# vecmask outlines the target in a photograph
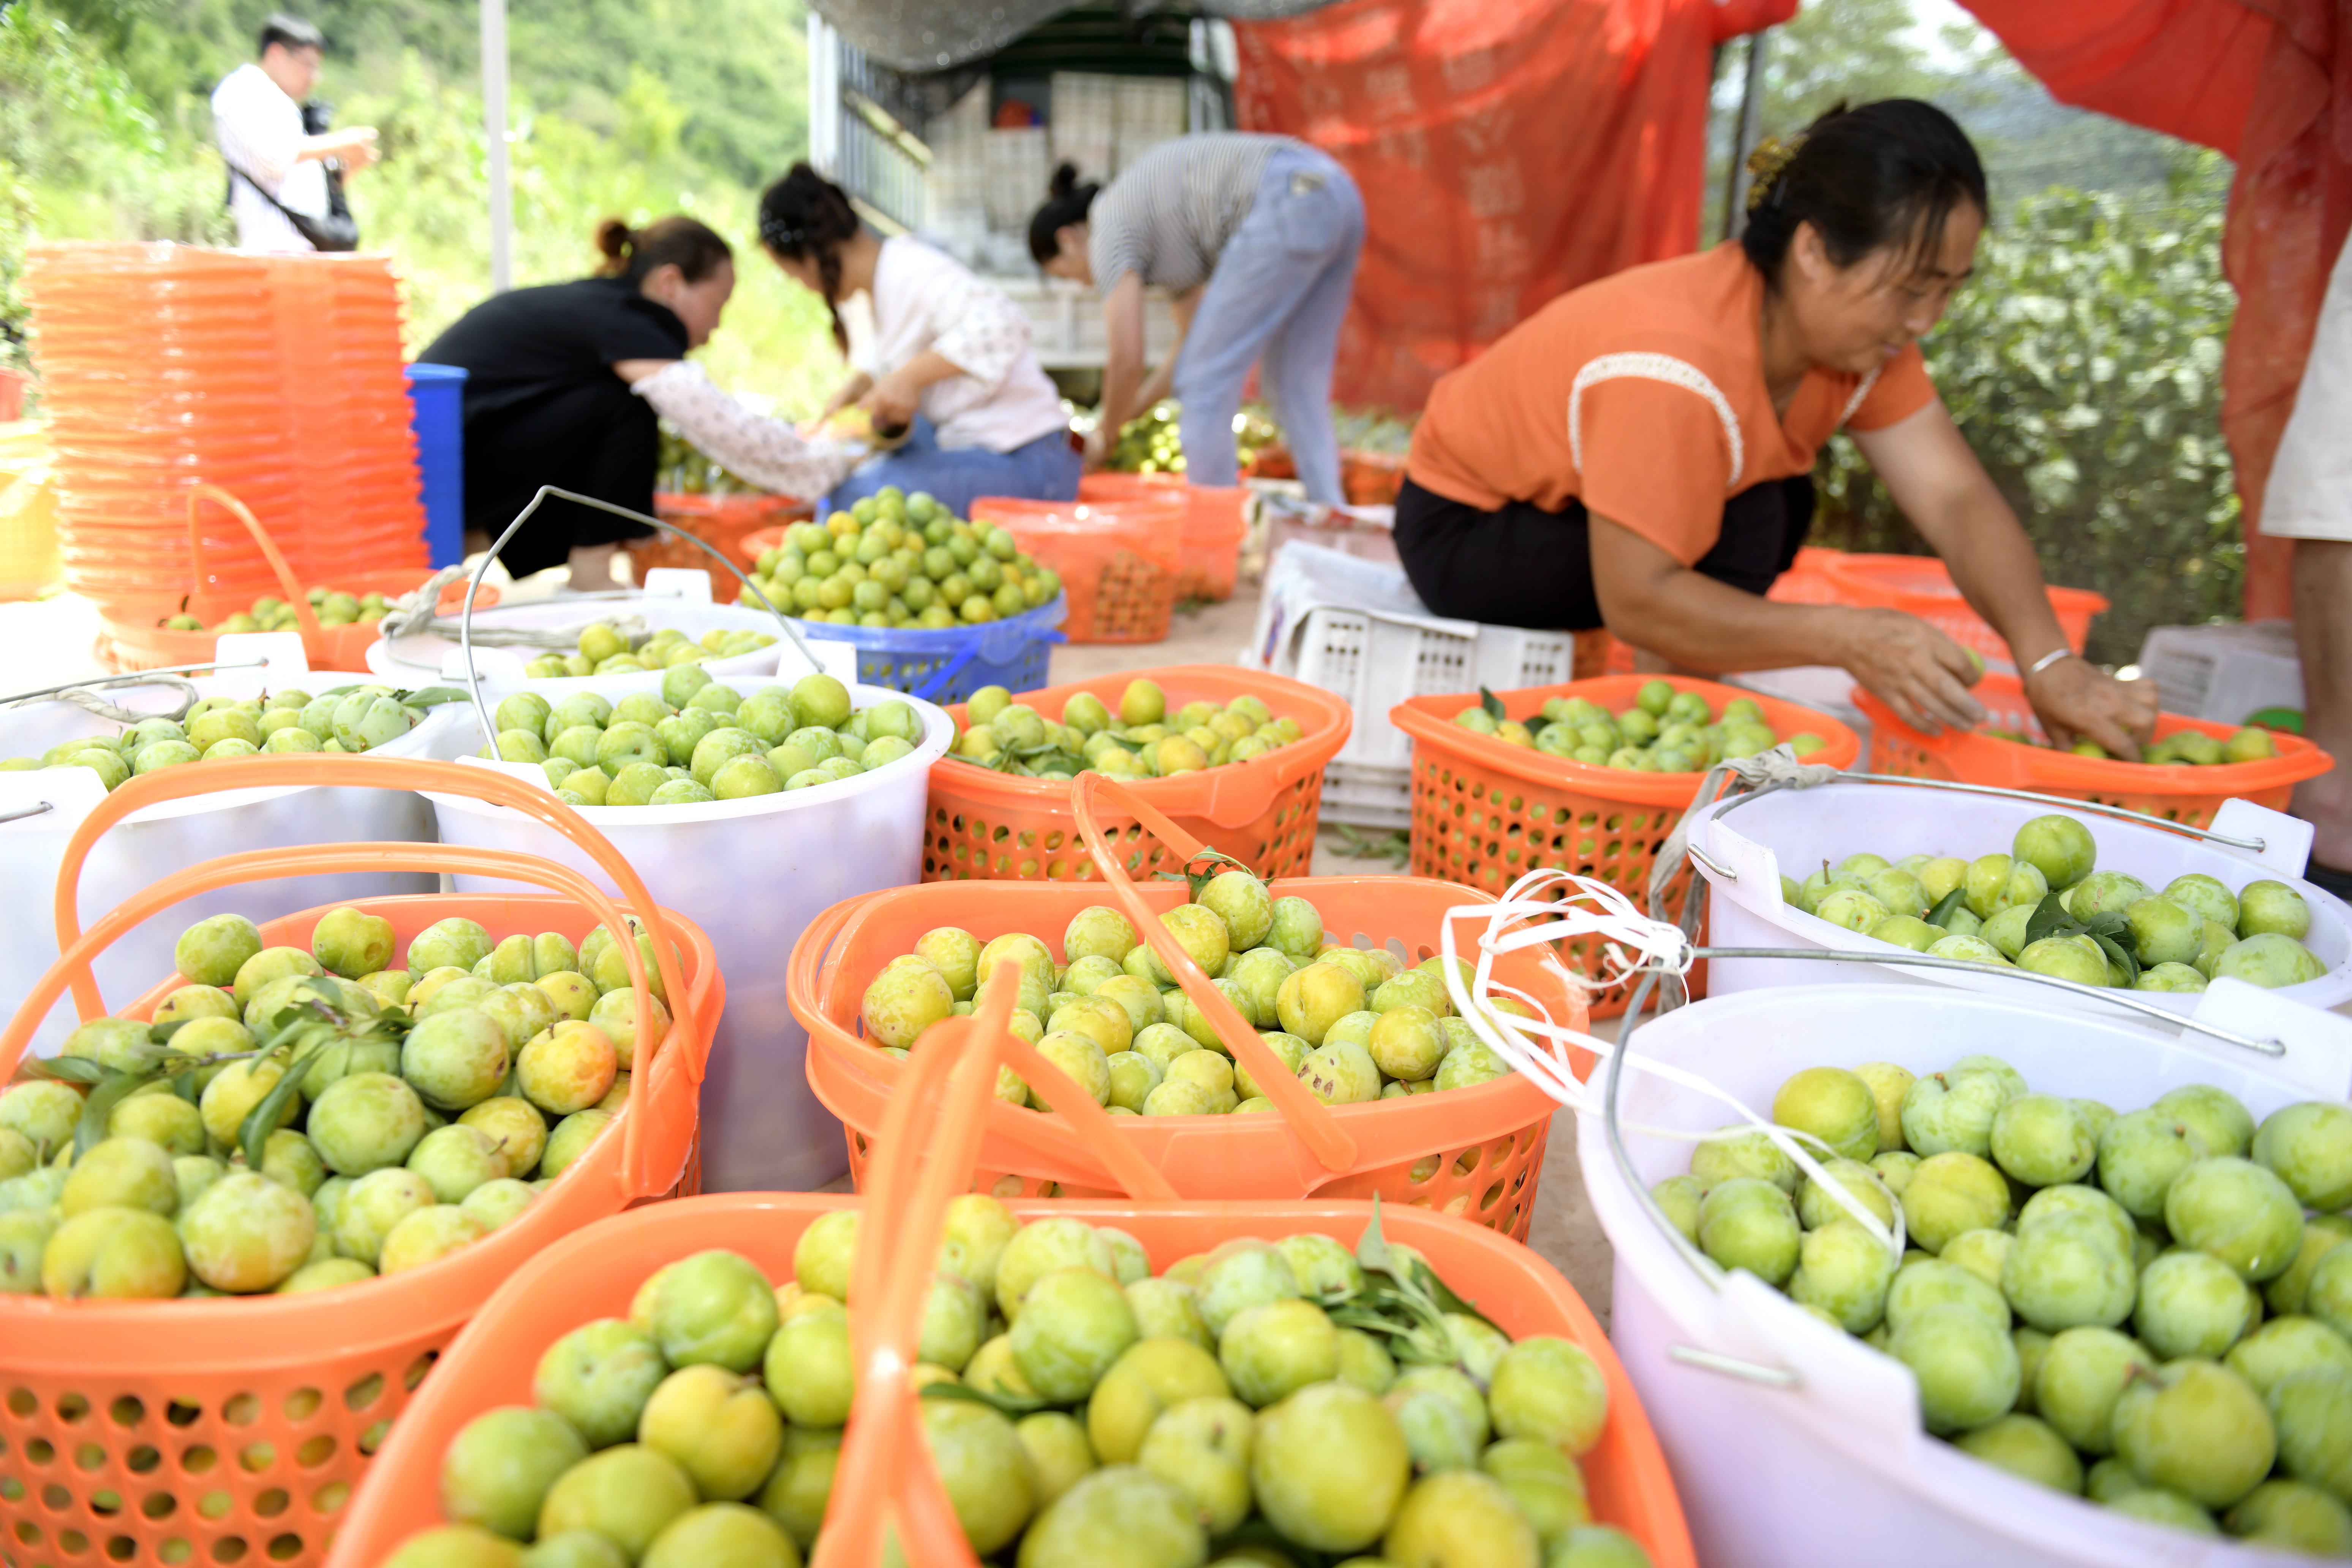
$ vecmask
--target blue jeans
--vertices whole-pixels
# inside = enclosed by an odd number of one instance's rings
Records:
[[[1250,367],[1258,363],[1262,388],[1274,407],[1310,500],[1344,501],[1329,398],[1333,362],[1366,226],[1356,185],[1336,162],[1318,150],[1301,148],[1278,151],[1269,159],[1250,212],[1225,247],[1204,290],[1176,365],[1172,391],[1182,405],[1180,430],[1191,482],[1226,488],[1238,482],[1232,424]]]
[[[825,497],[817,512],[820,519],[894,484],[906,492],[926,491],[959,517],[967,517],[973,499],[992,496],[1054,500],[1076,500],[1084,460],[1062,431],[1052,432],[1004,454],[982,447],[941,448],[930,421],[918,415],[907,444],[861,467]]]

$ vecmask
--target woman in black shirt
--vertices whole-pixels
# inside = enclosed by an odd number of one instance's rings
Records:
[[[487,548],[542,485],[556,485],[643,512],[652,511],[658,447],[656,411],[633,391],[630,370],[677,362],[712,335],[736,281],[730,246],[698,220],[674,215],[635,232],[615,218],[602,225],[596,240],[607,264],[599,277],[503,292],[473,308],[440,335],[420,358],[467,370],[464,395],[466,520],[470,548]],[[570,561],[575,588],[610,587],[611,556],[619,542],[652,531],[593,509],[551,500],[506,545],[500,559],[516,578]]]

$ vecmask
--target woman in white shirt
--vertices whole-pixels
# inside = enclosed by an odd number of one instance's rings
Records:
[[[859,469],[827,496],[828,508],[839,510],[887,486],[928,492],[960,516],[982,495],[1074,500],[1083,466],[1060,397],[1031,350],[1028,318],[1006,296],[942,253],[904,236],[884,238],[862,223],[842,190],[802,163],[764,192],[760,211],[761,242],[781,269],[827,301],[839,346],[849,349],[838,307],[861,292],[868,296],[876,323],[875,374],[860,370],[835,394],[827,412],[856,403],[880,430],[912,426],[906,445]]]

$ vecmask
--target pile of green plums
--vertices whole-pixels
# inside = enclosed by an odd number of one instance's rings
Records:
[[[975,690],[965,705],[969,725],[960,731],[949,755],[993,769],[1063,782],[1088,771],[1131,778],[1164,777],[1242,762],[1296,742],[1304,731],[1296,718],[1276,717],[1259,698],[1246,693],[1223,705],[1199,700],[1171,711],[1164,689],[1149,679],[1136,679],[1126,686],[1115,710],[1089,692],[1078,692],[1065,701],[1059,722],[1049,721],[999,685]]]
[[[383,686],[361,686],[318,696],[293,688],[251,699],[200,698],[181,720],[154,717],[136,721],[113,734],[85,736],[59,743],[40,756],[0,759],[0,771],[26,771],[47,767],[83,766],[99,774],[110,792],[132,777],[186,763],[267,753],[363,752],[404,736],[424,718],[425,710],[404,705],[402,693]]]
[[[1058,574],[1019,549],[1012,533],[1002,527],[962,521],[925,491],[908,495],[891,485],[817,523],[801,522],[788,529],[782,546],[762,552],[750,581],[778,609],[811,620],[873,628],[945,628],[1012,617],[1049,604],[1063,591]]]
[[[1547,699],[1534,724],[1498,716],[1484,702],[1462,710],[1452,721],[1455,725],[1524,748],[1589,765],[1644,772],[1701,773],[1721,762],[1757,754],[1782,742],[1752,698],[1734,698],[1717,714],[1699,692],[1678,689],[1661,679],[1641,686],[1633,705],[1614,714],[1584,697]],[[1788,743],[1801,758],[1820,751],[1827,742],[1810,731],[1789,736]]]
[[[557,679],[670,668],[749,653],[775,644],[774,636],[747,628],[715,628],[704,634],[698,644],[673,627],[645,634],[625,629],[608,622],[594,622],[583,628],[577,637],[577,651],[570,655],[546,653],[525,663],[525,675],[530,679]]]
[[[2185,727],[2150,744],[2135,758],[2112,759],[2135,762],[2146,765],[2182,765],[2210,766],[2239,763],[2270,758],[2277,753],[2271,730],[2249,724],[2237,731],[2225,741],[2200,729]],[[2069,749],[2073,754],[2098,759],[2111,759],[2112,754],[2097,742],[2086,738],[2075,741]],[[2048,749],[2049,742],[2022,733],[1988,730],[1994,737]]]
[[[35,1077],[0,1092],[0,1291],[62,1298],[150,1298],[321,1290],[432,1263],[512,1220],[602,1133],[625,1103],[639,1037],[624,953],[602,926],[577,949],[558,932],[494,938],[470,919],[446,918],[416,934],[399,964],[391,921],[346,907],[319,920],[309,948],[265,946],[257,928],[237,914],[215,915],[185,930],[176,946],[179,985],[146,1021],[108,1017],[79,1026],[61,1052],[96,1065],[95,1084]],[[257,1170],[248,1164],[240,1129],[289,1073],[299,1077]],[[289,1050],[257,1055],[295,1007],[339,1026]],[[635,932],[654,996],[655,1038],[668,1024],[647,936]],[[94,1097],[112,1100],[95,1142],[76,1136]],[[379,1025],[395,1012],[411,1021],[404,1033]],[[144,1079],[123,1098],[115,1074]],[[173,1027],[165,1061],[153,1036]]]
[[[1698,1146],[1690,1171],[1652,1189],[1683,1235],[1722,1268],[1748,1269],[1820,1317],[1902,1361],[1916,1376],[1925,1426],[1969,1453],[2032,1480],[2143,1519],[2335,1557],[2352,1553],[2352,1108],[2316,1100],[2286,1106],[2259,1121],[2226,1090],[2188,1083],[2126,1114],[2095,1101],[2033,1091],[2008,1063],[1978,1054],[1924,1078],[1887,1062],[1802,1069],[1775,1091],[1770,1119],[1800,1134],[1830,1179],[1811,1178],[1760,1130],[1732,1127]],[[1899,1258],[1831,1194],[1830,1183],[1889,1227],[1899,1212],[1910,1246]]]
[[[332,588],[313,586],[305,595],[321,628],[382,621],[390,609],[390,601],[379,591],[358,595]],[[214,630],[224,635],[299,629],[299,623],[293,605],[275,595],[262,595],[255,600],[248,610],[229,615]],[[206,630],[201,619],[184,609],[161,623],[167,629],[195,631]]]
[[[664,675],[660,692],[634,692],[614,702],[594,693],[575,693],[552,702],[529,690],[508,695],[496,708],[497,752],[504,761],[540,763],[559,797],[575,805],[679,805],[737,799],[821,785],[860,774],[907,756],[923,738],[923,718],[910,704],[895,699],[853,712],[850,689],[832,675],[811,674],[790,688],[764,685],[744,696],[693,664],[675,666]]]
[[[2294,888],[2274,879],[2253,879],[2235,889],[2205,873],[2182,874],[2157,890],[2127,872],[2096,870],[2096,844],[2089,828],[2074,817],[2054,814],[2032,819],[2017,830],[2011,851],[1968,858],[1919,853],[1895,862],[1864,852],[1817,869],[1801,884],[1783,877],[1785,900],[1835,925],[1929,954],[2047,974],[2089,985],[2126,986],[2147,992],[2195,993],[2224,975],[2270,989],[2316,980],[2326,968],[2303,942],[2312,922],[2308,902]],[[2080,933],[2026,940],[2034,910],[2054,891],[2075,921],[2120,914],[2125,927],[2116,939],[2130,946],[2140,967],[2136,980],[2116,965],[2096,942]]]
[[[1012,1028],[1114,1115],[1190,1116],[1271,1112],[1275,1105],[1121,911],[1096,905],[1073,916],[1055,948],[1034,933],[1006,932],[985,942],[960,927],[935,928],[882,969],[865,991],[861,1016],[867,1043],[903,1058],[945,1018],[970,1014],[980,985],[1001,963],[1019,965],[1022,994]],[[1287,1068],[1323,1104],[1347,1105],[1476,1086],[1514,1071],[1453,1007],[1438,957],[1408,971],[1390,951],[1325,942],[1321,914],[1303,897],[1276,898],[1249,872],[1232,868],[1205,883],[1193,900],[1162,913],[1160,923]],[[1014,1105],[1050,1107],[1008,1067],[1001,1069],[997,1095]],[[1489,1005],[1524,1014],[1515,999],[1498,998]]]
[[[1580,1459],[1599,1441],[1610,1414],[1601,1369],[1571,1341],[1542,1335],[1512,1341],[1480,1317],[1450,1312],[1432,1335],[1391,1341],[1335,1321],[1366,1289],[1366,1273],[1344,1244],[1320,1232],[1234,1240],[1154,1271],[1143,1247],[1128,1233],[1058,1215],[1024,1224],[992,1197],[953,1198],[920,1331],[916,1381],[928,1453],[973,1553],[1022,1568],[1192,1568],[1352,1559],[1360,1568],[1636,1568],[1649,1559],[1627,1535],[1592,1522]],[[737,1252],[703,1251],[660,1268],[637,1290],[628,1317],[596,1320],[555,1338],[536,1365],[532,1405],[497,1408],[472,1420],[446,1448],[439,1478],[443,1524],[409,1538],[386,1568],[510,1568],[553,1563],[664,1568],[798,1568],[824,1526],[856,1383],[849,1298],[860,1214],[841,1208],[818,1218],[797,1241],[790,1282],[778,1286]]]

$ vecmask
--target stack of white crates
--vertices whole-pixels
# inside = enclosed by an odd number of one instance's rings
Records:
[[[945,113],[929,121],[924,132],[932,158],[926,173],[927,230],[949,243],[961,256],[988,230],[988,182],[989,87],[984,81],[969,90]]]
[[[1047,197],[1051,169],[1049,132],[1044,127],[990,129],[986,144],[986,205],[991,229],[1024,234],[1034,211]]]
[[[1410,827],[1412,741],[1388,719],[1394,705],[1416,696],[1559,684],[1573,679],[1574,640],[1571,633],[1496,626],[1432,616],[1414,595],[1401,569],[1306,543],[1285,545],[1269,567],[1256,626],[1242,662],[1297,679],[1346,699],[1355,716],[1349,740],[1327,768],[1320,816],[1326,820],[1381,828]]]
[[[1124,173],[1144,153],[1162,142],[1184,135],[1188,130],[1189,91],[1185,80],[1176,78],[1116,78],[1116,135],[1113,154],[1114,173]]]
[[[1116,137],[1118,78],[1099,73],[1057,72],[1051,78],[1051,137],[1055,162],[1075,164],[1083,182],[1105,183],[1111,177]]]

